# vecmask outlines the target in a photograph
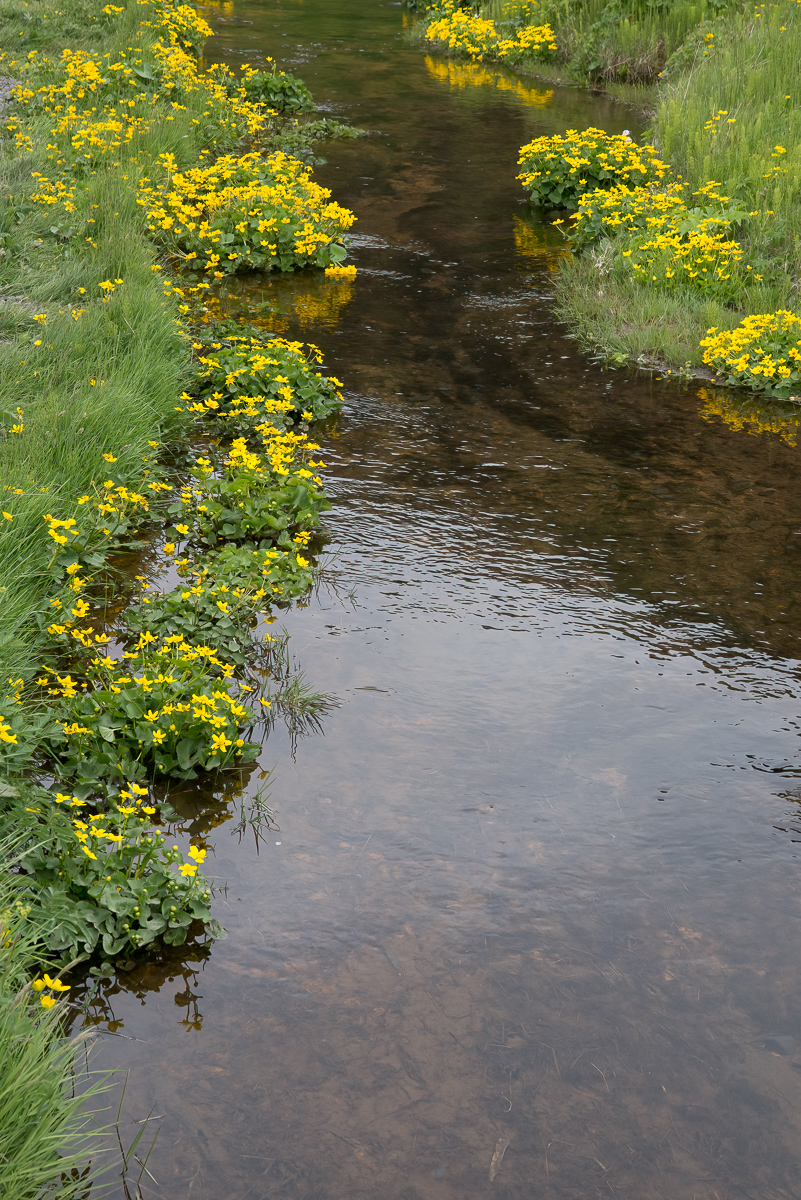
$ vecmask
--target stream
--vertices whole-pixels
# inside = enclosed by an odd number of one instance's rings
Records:
[[[230,296],[280,335],[314,341],[345,386],[346,410],[323,440],[330,538],[326,576],[309,603],[280,616],[310,686],[339,698],[319,733],[295,739],[279,724],[266,742],[249,790],[268,787],[278,827],[258,840],[220,800],[190,789],[175,797],[184,835],[206,833],[225,941],[124,970],[93,1001],[101,1039],[94,1065],[128,1072],[121,1134],[130,1143],[148,1113],[160,1131],[141,1179],[142,1194],[180,1200],[474,1200],[491,1196],[513,1200],[765,1200],[801,1196],[801,758],[798,751],[800,509],[799,451],[776,434],[752,435],[706,413],[701,386],[595,365],[551,314],[553,282],[564,240],[528,208],[515,175],[520,144],[571,127],[642,131],[636,113],[602,95],[433,57],[403,37],[404,7],[365,0],[226,0],[200,9],[215,31],[209,57],[261,66],[267,53],[303,77],[326,113],[370,130],[367,138],[327,144],[315,177],[355,213],[355,281],[312,275],[238,279]]]

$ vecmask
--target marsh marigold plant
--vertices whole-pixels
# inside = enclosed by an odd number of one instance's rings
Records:
[[[639,146],[627,136],[610,134],[592,127],[582,131],[568,130],[565,135],[545,136],[536,139],[521,148],[519,162],[522,169],[518,178],[530,193],[532,202],[549,207],[574,206],[585,193],[621,186],[636,187],[660,181],[670,170],[669,165],[658,159],[653,146]]]
[[[287,271],[309,265],[325,267],[346,257],[343,235],[356,219],[350,211],[330,201],[330,192],[313,182],[308,169],[299,161],[279,151],[266,157],[254,152],[240,156],[223,156],[211,164],[178,171],[172,154],[161,156],[161,181],[144,180],[138,202],[146,208],[147,228],[154,238],[194,268],[220,275],[255,269]]]
[[[770,394],[781,399],[796,398],[801,392],[801,319],[790,311],[782,310],[774,313],[748,316],[735,328],[729,331],[709,328],[707,337],[699,343],[704,350],[703,361],[714,369],[726,383]]]
[[[528,26],[514,30],[506,37],[492,19],[485,19],[466,9],[457,7],[448,0],[428,26],[425,36],[427,40],[438,43],[452,52],[462,54],[476,61],[494,61],[515,63],[526,57],[542,59],[552,58],[557,50],[554,32],[550,25]]]

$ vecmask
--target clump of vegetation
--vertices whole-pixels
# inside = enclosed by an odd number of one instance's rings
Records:
[[[519,162],[522,170],[518,178],[530,194],[533,203],[548,207],[566,207],[575,205],[582,196],[611,189],[641,188],[660,181],[671,169],[658,159],[652,146],[638,146],[628,135],[610,135],[599,129],[589,128],[583,131],[568,130],[564,136],[540,137],[521,148]]]
[[[301,79],[289,73],[278,69],[273,59],[267,59],[272,64],[269,70],[259,70],[247,66],[243,69],[242,80],[244,93],[250,101],[260,102],[281,113],[295,113],[308,111],[314,108],[314,100],[312,94]]]
[[[786,310],[770,314],[747,317],[733,330],[709,329],[707,337],[701,341],[705,363],[713,367],[725,383],[746,388],[753,391],[765,392],[780,399],[787,399],[801,392],[801,318]]]
[[[102,812],[76,795],[35,788],[25,789],[28,840],[17,857],[21,875],[36,881],[35,889],[30,888],[30,912],[42,928],[42,944],[49,959],[90,959],[97,951],[105,960],[129,955],[159,939],[172,946],[183,943],[194,920],[217,932],[210,920],[211,888],[197,870],[207,851],[191,846],[186,861],[177,846],[167,847],[165,833],[153,827],[154,806],[148,803],[149,789],[132,783],[118,791]]]
[[[64,1031],[64,1001],[71,988],[57,968],[51,966],[45,942],[54,935],[57,917],[44,917],[24,877],[5,871],[0,873],[0,1154],[3,1194],[16,1198],[50,1195],[54,1186],[64,1200],[85,1195],[86,1179],[82,1169],[87,1157],[100,1149],[98,1130],[86,1103],[103,1088],[103,1079],[96,1079],[89,1088],[75,1089],[84,1038],[68,1038]],[[0,858],[9,866],[19,862],[21,835],[10,831],[11,822],[0,817]]]
[[[157,241],[178,256],[186,264],[218,276],[244,270],[289,270],[309,265],[324,267],[342,261],[347,253],[341,237],[354,221],[353,214],[328,200],[331,192],[312,182],[307,167],[281,151],[264,157],[257,153],[238,156],[222,156],[210,164],[178,172],[173,154],[162,155],[159,166],[160,184],[144,178],[139,190],[139,201],[146,209],[147,229]]]
[[[522,24],[514,26],[505,34],[493,21],[457,4],[455,0],[443,0],[432,13],[425,34],[426,39],[475,60],[517,63],[527,58],[542,60],[552,58],[557,49],[554,32],[549,24],[530,25]]]

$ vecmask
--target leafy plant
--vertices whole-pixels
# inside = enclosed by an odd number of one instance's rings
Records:
[[[186,862],[177,846],[167,846],[165,834],[151,823],[157,808],[148,803],[148,789],[132,784],[119,790],[111,802],[99,808],[97,800],[87,802],[70,793],[30,789],[25,792],[24,822],[27,844],[19,853],[18,864],[23,877],[36,878],[36,890],[29,893],[31,919],[40,923],[45,951],[65,962],[97,955],[107,958],[134,953],[157,939],[175,945],[185,942],[192,921],[210,922],[210,889],[198,870],[206,851],[192,846]]]
[[[199,399],[215,418],[223,421],[229,437],[247,436],[268,418],[273,425],[285,425],[287,417],[322,420],[341,409],[340,381],[323,375],[314,368],[323,361],[317,347],[279,339],[268,340],[235,335],[222,342],[213,342],[199,360],[201,366]]]
[[[278,69],[274,61],[271,68],[265,71],[247,67],[244,69],[242,87],[248,100],[267,104],[270,108],[282,113],[295,113],[314,109],[314,97],[301,79],[287,72]]]
[[[565,207],[573,205],[584,195],[597,190],[623,186],[638,187],[661,180],[671,168],[658,159],[652,146],[638,146],[629,136],[608,134],[601,130],[591,127],[582,131],[568,130],[565,135],[543,136],[521,147],[519,165],[523,168],[518,178],[531,195],[532,202],[548,207]]]
[[[193,472],[193,484],[184,488],[178,501],[168,508],[174,522],[168,529],[168,535],[213,548],[228,542],[251,542],[259,549],[292,549],[298,534],[305,534],[304,542],[320,524],[320,514],[331,507],[313,470],[319,465],[310,461],[307,466],[302,455],[310,449],[302,435],[281,432],[265,424],[262,430],[264,454],[249,451],[245,438],[236,438],[226,459],[216,476],[209,461],[201,458]]]
[[[199,640],[239,667],[246,662],[251,646],[251,633],[260,612],[277,603],[287,604],[290,600],[307,594],[314,581],[310,563],[304,559],[301,566],[298,548],[287,551],[268,549],[257,550],[247,545],[226,544],[217,552],[204,554],[195,567],[185,562],[179,569],[186,581],[167,592],[145,594],[126,611],[126,629],[151,634],[161,639],[175,635],[195,644]]]
[[[352,213],[329,200],[330,192],[313,182],[303,164],[280,151],[263,158],[259,153],[219,157],[213,164],[179,172],[173,154],[162,155],[162,184],[144,183],[138,200],[146,209],[147,228],[157,241],[179,255],[187,265],[221,275],[243,270],[289,270],[308,265],[325,266],[342,261],[347,253],[341,238],[355,219]]]
[[[706,338],[701,341],[705,363],[713,368],[725,383],[769,394],[781,399],[797,398],[801,389],[801,318],[787,310],[767,314],[747,316],[734,330],[709,329]]]
[[[60,777],[75,781],[82,798],[109,778],[118,780],[165,776],[181,779],[195,779],[198,770],[220,770],[237,760],[248,761],[256,756],[259,746],[242,738],[240,731],[253,723],[252,713],[231,693],[233,666],[222,662],[211,648],[186,643],[177,633],[158,642],[151,633],[144,633],[135,647],[120,662],[108,656],[93,658],[83,680],[51,670],[60,688],[60,716],[44,739]]]

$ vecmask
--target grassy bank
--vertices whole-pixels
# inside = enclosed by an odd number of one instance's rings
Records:
[[[65,1036],[63,998],[70,986],[62,982],[56,969],[42,974],[43,939],[47,929],[30,918],[29,890],[23,878],[6,871],[0,873],[0,1194],[7,1200],[56,1195],[63,1199],[85,1195],[86,1180],[83,1174],[87,1157],[101,1151],[100,1124],[91,1113],[91,1103],[105,1081],[87,1076],[83,1039]],[[17,863],[23,840],[13,835],[0,842],[0,857],[5,864]]]
[[[541,139],[521,151],[522,179],[533,200],[559,217],[576,255],[562,267],[557,287],[558,311],[584,341],[612,359],[690,369],[704,366],[725,382],[784,400],[801,392],[799,327],[795,314],[799,259],[798,235],[801,107],[792,89],[793,65],[801,48],[801,24],[795,4],[741,6],[676,4],[668,8],[619,3],[566,5],[490,2],[475,10],[448,1],[424,7],[424,35],[429,45],[476,60],[504,62],[516,68],[553,77],[557,73],[627,91],[626,99],[641,100],[652,111],[652,144],[669,169],[664,178],[646,183],[609,173],[574,179],[571,194],[547,195],[536,180],[555,159],[572,153],[568,138]]]
[[[21,1200],[56,1182],[79,1133],[78,1107],[66,1090],[73,1050],[60,1042],[57,1010],[70,989],[58,977],[80,962],[100,976],[155,944],[218,936],[201,867],[208,848],[198,836],[185,854],[165,840],[170,784],[204,776],[242,788],[272,715],[273,642],[257,634],[259,621],[311,588],[324,496],[310,430],[339,407],[338,383],[322,374],[316,349],[272,338],[226,319],[214,291],[233,272],[318,268],[335,288],[349,273],[343,236],[353,218],[316,185],[306,164],[316,138],[349,132],[330,121],[295,120],[313,104],[302,82],[268,64],[264,70],[202,69],[198,52],[210,30],[191,8],[164,0],[137,0],[127,5],[16,3],[0,3],[0,71],[16,84],[2,116],[0,243],[0,576],[0,954],[5,971],[0,1006],[15,1051],[0,1058],[2,1194]],[[40,1174],[25,1173],[36,1158],[30,1109],[11,1100],[38,1063],[50,1066],[51,1123],[43,1122]],[[140,551],[159,581],[130,572],[133,551]],[[80,1188],[70,1175],[60,1181],[63,1195]],[[51,973],[23,987],[45,965]]]
[[[483,45],[479,54],[465,45],[461,48],[468,57],[510,62],[523,70],[544,77],[601,86],[613,94],[641,103],[649,101],[653,94],[649,87],[657,83],[669,62],[674,66],[706,48],[706,33],[714,29],[731,6],[708,0],[680,0],[673,4],[652,4],[635,0],[582,0],[578,3],[560,0],[488,0],[473,5],[457,0],[408,0],[408,7],[419,13],[424,25],[456,9],[483,22],[483,29],[474,28]],[[552,35],[543,42],[550,54],[524,43],[499,55],[492,52],[494,39],[514,41],[520,29],[547,27]],[[425,29],[421,27],[418,34],[425,36]]]

